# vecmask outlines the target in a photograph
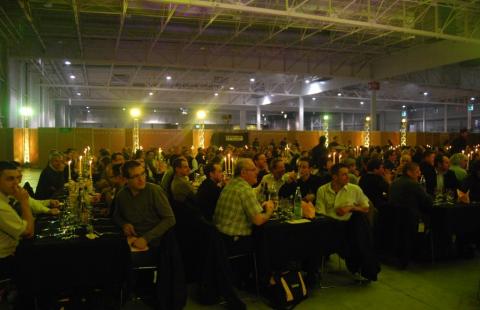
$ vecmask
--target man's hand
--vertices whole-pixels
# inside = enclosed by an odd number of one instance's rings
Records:
[[[137,235],[135,231],[134,226],[131,224],[128,223],[123,225],[122,229],[125,235],[125,236],[129,237],[130,236],[135,236]]]
[[[57,208],[51,208],[48,213],[51,215],[58,215],[60,212],[61,211]]]
[[[353,208],[352,206],[346,206],[344,207],[343,207],[335,209],[337,215],[339,216],[343,216],[351,212]]]
[[[354,211],[364,213],[368,213],[369,209],[368,207],[367,207],[356,206],[352,207],[351,211]]]
[[[296,181],[297,179],[297,174],[293,171],[287,173],[288,179],[286,181],[287,183],[291,183]]]
[[[267,214],[271,215],[273,213],[274,205],[273,201],[269,200],[270,201],[265,201],[262,205],[262,206],[266,212]]]
[[[49,202],[51,208],[53,209],[54,208],[59,208],[60,202],[57,200],[52,199],[51,201],[50,199],[50,204]]]
[[[27,202],[28,204],[29,195],[27,191],[21,187],[19,186],[17,186],[14,191],[13,194],[13,195],[17,201],[22,202]]]
[[[140,238],[136,238],[132,244],[133,247],[140,249],[144,249],[146,248],[148,243],[147,242],[143,237],[138,237]]]

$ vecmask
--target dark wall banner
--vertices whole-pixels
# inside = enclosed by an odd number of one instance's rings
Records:
[[[222,146],[231,145],[238,147],[241,147],[249,144],[248,137],[248,132],[240,131],[236,131],[234,132],[216,132],[212,135],[211,144],[218,146]]]

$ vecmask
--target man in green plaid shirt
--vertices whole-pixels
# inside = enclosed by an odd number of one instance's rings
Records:
[[[251,186],[257,182],[257,175],[258,171],[252,160],[248,158],[240,158],[235,165],[234,178],[226,185],[221,194],[217,203],[213,219],[216,226],[223,235],[228,249],[246,250],[251,246],[250,236],[252,232],[252,226],[255,225],[259,226],[268,221],[272,214],[274,205],[272,201],[266,201],[261,206],[257,200],[255,192]]]

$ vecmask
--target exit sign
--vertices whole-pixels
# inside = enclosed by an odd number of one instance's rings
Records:
[[[468,104],[467,109],[469,112],[475,111],[474,110],[474,105],[472,104]]]

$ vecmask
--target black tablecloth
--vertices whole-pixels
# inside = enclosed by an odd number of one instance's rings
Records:
[[[450,257],[455,255],[454,243],[465,242],[465,239],[474,236],[478,237],[480,234],[480,205],[476,204],[458,204],[454,205],[444,205],[436,206],[432,209],[431,218],[431,227],[433,234],[433,238],[434,254],[435,258]]]
[[[33,295],[45,293],[51,293],[67,289],[80,287],[85,288],[120,287],[126,277],[130,252],[125,239],[117,227],[108,219],[94,221],[94,230],[105,234],[94,240],[86,239],[84,230],[76,232],[80,237],[68,240],[62,240],[57,237],[34,238],[22,241],[18,248],[16,253],[19,264],[18,276],[20,284],[25,291]],[[45,228],[56,224],[50,223],[48,217],[36,221],[36,233],[41,235]]]
[[[345,223],[323,216],[319,216],[309,223],[294,224],[273,220],[255,230],[255,237],[257,244],[257,258],[262,265],[270,271],[280,268],[290,261],[297,261],[341,251],[345,240]]]

